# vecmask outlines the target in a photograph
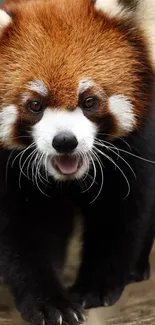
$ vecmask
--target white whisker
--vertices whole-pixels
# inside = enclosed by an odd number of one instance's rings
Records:
[[[132,172],[135,178],[136,178],[136,175],[134,171],[128,162],[120,155],[120,150],[122,149],[120,149],[115,146],[110,146],[105,148],[108,150],[108,149],[117,156],[117,159],[121,159],[129,168]],[[101,143],[97,143],[97,145],[101,147],[105,147],[104,144]],[[113,150],[117,150],[117,154],[115,151]]]
[[[17,158],[21,156],[19,155],[22,155],[35,144],[33,143],[32,143],[27,147],[25,148],[17,154],[12,162],[11,167],[12,168]]]
[[[36,169],[35,171],[34,178],[35,182],[38,189],[43,195],[49,197],[49,195],[48,195],[43,191],[39,185],[38,181],[39,177],[39,162],[40,160],[41,158],[39,153],[37,153],[35,160],[35,161],[36,167],[35,165]],[[36,163],[37,160],[38,162]]]
[[[22,160],[24,153],[25,155],[26,150],[24,150],[24,151],[21,155],[20,159],[19,160],[19,167],[20,171],[19,178],[19,186],[21,189],[21,180],[22,174],[29,179],[28,175],[26,173],[25,175],[24,168],[28,160],[29,160],[30,158],[29,164],[31,160],[30,157],[31,159],[31,157],[34,152],[36,152],[37,149],[34,149],[26,158],[23,163],[22,165]],[[31,148],[29,146],[27,150]],[[35,145],[34,143],[33,145]]]
[[[46,153],[45,160],[45,171],[46,181],[50,184],[48,176],[47,167],[47,162],[48,156]]]
[[[87,192],[91,189],[95,182],[96,176],[96,167],[92,157],[91,156],[91,155],[88,156],[90,157],[93,167],[94,175],[92,181],[90,185],[87,189],[82,192],[83,193]],[[88,172],[87,175],[88,177]]]
[[[130,150],[131,150],[131,146],[126,142],[128,141],[126,141],[122,138],[120,137],[115,138],[118,139],[122,141],[123,143],[127,145]],[[99,135],[106,136],[113,136],[111,134],[105,133],[99,133]]]
[[[123,149],[119,149],[119,151],[123,152],[131,156],[143,161],[146,162],[153,164],[155,164],[155,161],[150,160],[143,157],[141,157],[132,153],[127,151]]]
[[[128,167],[131,171],[135,178],[136,179],[137,178],[135,173],[133,169],[127,161],[120,155],[119,156],[119,157]],[[111,151],[116,155],[118,154],[112,149],[109,150]]]
[[[104,181],[104,176],[102,168],[102,163],[101,163],[99,158],[96,152],[92,151],[92,154],[95,158],[100,168],[101,174],[101,184],[98,192],[96,196],[90,203],[91,204],[98,198],[102,190]]]
[[[94,149],[97,150],[98,154],[99,153],[106,158],[117,167],[117,168],[123,176],[127,184],[128,190],[126,195],[124,199],[127,198],[128,194],[129,196],[130,190],[130,184],[128,180],[128,179],[123,171],[116,163],[113,159],[103,152],[97,148]]]
[[[47,186],[48,181],[44,178],[40,171],[42,166],[42,162],[44,157],[44,154],[42,154],[41,153],[40,158],[38,162],[38,177],[41,183],[45,186]]]
[[[108,150],[111,148],[113,148],[117,150],[118,154],[119,157],[119,149],[113,144],[109,142],[108,141],[95,139],[94,144],[96,144],[96,145],[104,147]],[[106,146],[105,144],[106,142]]]
[[[27,175],[28,179],[30,179],[30,175],[29,177],[30,171],[30,165],[31,167],[31,172],[32,170],[33,161],[32,161],[38,150],[37,148],[33,150],[31,154],[30,156],[29,154],[29,161],[27,165]]]

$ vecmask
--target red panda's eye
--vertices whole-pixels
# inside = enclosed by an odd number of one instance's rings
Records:
[[[28,102],[27,106],[30,111],[34,113],[39,113],[43,110],[43,106],[42,102],[38,101],[32,101]]]
[[[88,97],[84,100],[83,104],[83,108],[89,110],[94,109],[96,106],[97,101],[95,97]]]

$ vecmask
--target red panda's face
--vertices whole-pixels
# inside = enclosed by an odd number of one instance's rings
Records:
[[[97,138],[101,133],[110,141],[118,137],[126,136],[140,126],[141,117],[145,114],[146,105],[149,98],[150,70],[147,60],[143,41],[137,32],[123,21],[119,22],[114,18],[96,11],[92,4],[85,0],[77,1],[64,0],[58,3],[54,0],[44,1],[29,0],[7,8],[13,19],[1,12],[2,20],[8,19],[7,26],[1,31],[0,48],[0,137],[1,145],[10,149],[23,149],[27,147],[35,148],[40,155],[40,160],[50,175],[59,180],[80,178],[87,172],[94,159],[94,150]]]

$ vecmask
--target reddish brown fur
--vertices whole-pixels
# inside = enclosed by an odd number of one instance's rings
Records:
[[[35,0],[24,1],[19,0],[15,5],[12,3],[6,7],[8,11],[12,13],[13,22],[4,32],[0,44],[0,105],[16,104],[20,110],[21,97],[26,85],[29,81],[38,79],[43,81],[49,90],[49,100],[52,107],[62,107],[68,109],[73,109],[78,104],[78,97],[77,90],[80,79],[89,78],[93,79],[105,92],[107,97],[113,94],[122,94],[128,97],[134,105],[135,109],[135,113],[138,117],[144,114],[144,108],[148,98],[148,92],[147,87],[143,87],[146,94],[141,95],[142,88],[149,72],[149,64],[143,58],[143,48],[139,52],[140,46],[143,47],[143,41],[137,32],[130,31],[124,22],[118,24],[117,20],[108,18],[107,16],[96,12],[92,5],[86,0],[45,0],[47,1]],[[107,111],[105,99],[105,104],[99,106],[99,110],[90,118],[101,123]],[[21,117],[31,120],[31,116],[23,108]],[[135,47],[133,42],[137,42]]]

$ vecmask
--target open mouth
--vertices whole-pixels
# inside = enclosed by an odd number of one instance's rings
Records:
[[[53,157],[51,160],[53,167],[60,173],[64,175],[72,175],[76,173],[82,165],[82,158],[76,155],[69,155],[63,154],[65,155],[57,156]]]

